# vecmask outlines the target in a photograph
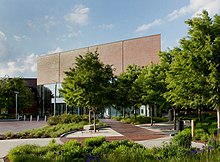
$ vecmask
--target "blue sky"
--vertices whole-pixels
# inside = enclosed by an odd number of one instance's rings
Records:
[[[157,34],[161,34],[162,38],[162,50],[164,51],[178,45],[178,40],[186,36],[188,27],[184,23],[184,21],[195,16],[204,9],[208,10],[211,17],[215,14],[220,14],[220,0],[62,0],[0,0],[0,77],[7,75],[11,77],[19,76],[22,77],[36,77],[37,57],[41,55],[46,54],[80,48],[98,44],[106,43],[138,37]]]

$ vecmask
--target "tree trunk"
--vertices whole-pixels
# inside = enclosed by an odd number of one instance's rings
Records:
[[[91,110],[89,108],[89,124],[91,124]]]
[[[220,133],[220,105],[218,105],[217,108],[217,127],[218,131],[217,132],[219,136]]]
[[[111,105],[109,111],[110,109],[110,116],[109,114],[111,120],[111,112],[112,114],[111,109]]]
[[[151,126],[153,126],[153,109],[151,105],[150,109],[151,113]]]
[[[134,106],[134,111],[135,121],[136,123],[136,108]]]
[[[173,108],[173,114],[174,120],[173,118],[174,124],[174,125],[173,129],[176,130],[176,110],[177,109]]]
[[[125,118],[125,108],[123,106],[123,118]]]
[[[93,110],[94,116],[94,132],[96,132],[96,114],[95,110]]]
[[[197,115],[200,122],[201,120],[201,108],[197,108]]]

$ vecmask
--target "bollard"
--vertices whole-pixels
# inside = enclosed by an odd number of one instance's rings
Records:
[[[178,130],[180,131],[184,130],[184,124],[183,120],[180,119],[178,122]]]
[[[24,121],[26,121],[26,115],[24,115]]]
[[[32,121],[32,115],[30,115],[30,121]]]
[[[39,115],[37,115],[37,121],[39,121]]]
[[[194,137],[195,133],[194,121],[192,119],[191,122],[191,131],[192,139]]]
[[[43,120],[47,121],[47,116],[45,114],[45,119]]]

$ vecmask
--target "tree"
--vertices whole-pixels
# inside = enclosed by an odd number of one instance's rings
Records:
[[[116,106],[123,110],[123,116],[125,117],[124,109],[127,108],[133,108],[134,110],[135,111],[140,104],[140,95],[139,90],[140,90],[134,83],[138,76],[141,72],[141,70],[140,66],[134,65],[129,65],[126,70],[126,71],[122,73],[117,77],[116,82],[116,96],[114,101]],[[136,118],[136,114],[135,112],[135,116]]]
[[[139,85],[138,88],[139,86],[142,90],[141,97],[142,103],[147,104],[149,104],[151,108],[151,124],[153,124],[152,115],[152,107],[156,106],[157,107],[161,109],[165,107],[166,107],[166,100],[163,96],[163,92],[164,94],[166,92],[165,73],[164,68],[159,64],[152,64],[143,68],[141,74],[140,74],[135,82],[135,83]]]
[[[193,107],[194,108],[200,108],[205,105],[206,106],[210,105],[216,109],[217,109],[218,121],[218,128],[220,131],[220,96],[219,92],[220,84],[220,22],[220,16],[215,15],[213,21],[209,16],[207,11],[203,11],[201,15],[197,17],[187,20],[186,23],[189,27],[188,36],[180,40],[180,47],[169,51],[173,55],[174,59],[168,72],[167,76],[167,80],[169,92],[167,93],[168,99],[172,102],[174,106],[180,106],[183,108]]]
[[[112,86],[113,76],[113,68],[109,65],[104,65],[100,60],[98,56],[99,55],[96,50],[95,53],[87,52],[84,56],[80,56],[76,57],[75,62],[76,60],[75,67],[69,69],[69,71],[65,72],[66,76],[62,85],[62,89],[60,90],[64,97],[65,102],[69,105],[81,107],[87,107],[91,109],[94,113],[94,130],[96,133],[96,112],[101,109],[110,104]]]
[[[30,107],[32,103],[33,99],[33,93],[32,93],[30,88],[27,87],[27,83],[21,78],[8,78],[4,77],[6,78],[1,78],[0,83],[0,108],[5,108],[3,109],[9,110],[13,108],[15,108],[15,91],[19,92],[18,99],[18,112],[22,113],[23,115],[24,110]]]

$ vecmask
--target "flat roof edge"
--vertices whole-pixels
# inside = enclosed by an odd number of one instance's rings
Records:
[[[129,41],[133,40],[146,38],[148,37],[161,36],[161,34],[152,34],[154,35],[144,36],[133,38],[127,39],[111,42],[105,43],[93,45],[85,47],[78,48],[70,50],[63,51],[59,52],[44,54],[38,56],[38,58],[51,56],[52,55],[60,54],[61,53],[74,51],[84,49],[98,46],[111,44],[116,43],[127,41]]]

